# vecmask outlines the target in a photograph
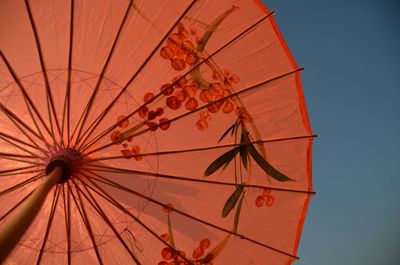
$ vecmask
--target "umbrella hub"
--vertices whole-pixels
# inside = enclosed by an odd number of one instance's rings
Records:
[[[69,179],[71,175],[76,174],[79,170],[82,164],[82,156],[76,149],[69,148],[58,147],[52,150],[47,154],[46,161],[46,175],[50,174],[53,169],[57,167],[62,167],[63,173],[60,178],[59,183],[64,183]]]

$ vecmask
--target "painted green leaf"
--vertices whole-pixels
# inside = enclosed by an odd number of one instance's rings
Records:
[[[247,162],[248,150],[246,144],[245,137],[244,139],[243,134],[242,132],[241,140],[240,145],[241,143],[240,150],[240,154],[243,165],[245,168],[246,170],[247,168],[248,160]]]
[[[233,209],[243,193],[244,187],[243,185],[239,185],[236,189],[228,199],[224,206],[222,213],[222,217],[224,217],[225,218],[231,211]]]
[[[235,213],[234,222],[234,227],[233,232],[236,233],[237,233],[239,220],[240,214],[241,209],[244,198],[244,192],[242,197],[241,195],[239,202],[238,201],[238,205]]]
[[[294,181],[273,167],[256,149],[252,143],[249,136],[248,132],[244,131],[242,131],[242,135],[243,141],[247,144],[248,148],[248,151],[253,158],[256,162],[268,175],[272,177],[278,181],[284,182],[287,181]]]
[[[289,181],[294,181],[273,167],[255,148],[251,143],[248,148],[249,152],[258,165],[270,176],[277,180],[282,182]]]
[[[234,124],[227,129],[228,130],[224,132],[224,133],[219,140],[218,143],[222,141],[225,136],[226,138],[226,136],[229,132],[233,132],[233,131],[235,127],[236,123]]]
[[[206,176],[210,176],[211,175],[223,166],[225,165],[225,167],[228,165],[239,151],[239,147],[235,147],[234,149],[228,151],[219,157],[212,163],[209,166],[205,171],[204,175]]]

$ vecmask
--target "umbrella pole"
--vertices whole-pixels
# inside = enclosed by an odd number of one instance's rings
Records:
[[[32,222],[42,206],[48,193],[51,189],[59,180],[64,170],[60,167],[55,167],[47,176],[43,181],[33,192],[21,206],[17,208],[15,215],[2,226],[0,230],[0,264],[2,264],[5,259],[11,252],[19,241],[22,236],[29,227]]]

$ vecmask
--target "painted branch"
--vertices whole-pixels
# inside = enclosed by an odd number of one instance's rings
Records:
[[[0,232],[0,264],[4,263],[3,262],[12,251],[18,243],[25,232],[33,221],[43,204],[46,198],[48,193],[51,189],[59,180],[61,176],[63,171],[60,167],[56,167],[43,181],[35,190],[29,197],[25,202],[16,209],[16,213],[1,227]]]

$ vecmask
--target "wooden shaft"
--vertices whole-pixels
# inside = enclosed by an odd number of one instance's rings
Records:
[[[62,167],[56,167],[43,181],[26,200],[16,209],[16,213],[0,228],[0,264],[4,263],[3,262],[12,251],[28,228],[33,221],[43,204],[49,191],[59,180],[63,172]]]

